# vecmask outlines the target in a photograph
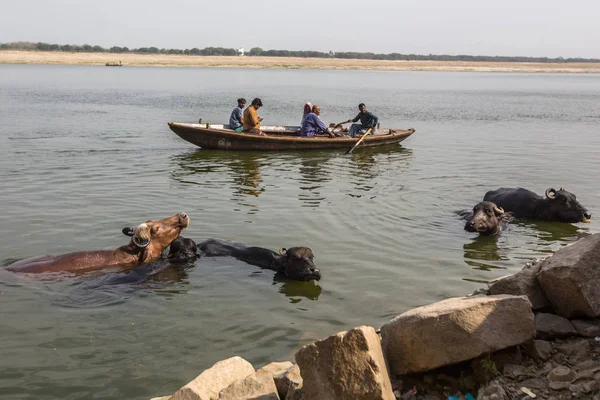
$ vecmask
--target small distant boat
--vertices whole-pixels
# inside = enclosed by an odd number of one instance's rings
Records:
[[[118,67],[122,66],[122,64],[120,60],[119,63],[112,63],[108,62],[104,65],[107,66],[114,66]]]
[[[228,125],[179,123],[169,122],[169,126],[172,131],[183,139],[202,148],[211,149],[236,150],[297,150],[320,149],[350,149],[361,137],[341,137],[331,138],[327,136],[303,137],[297,134],[299,127],[295,126],[261,126],[261,130],[265,135],[238,133],[230,129]],[[374,134],[367,136],[359,146],[371,147],[401,142],[414,133],[414,129],[401,130],[387,129],[380,129]]]

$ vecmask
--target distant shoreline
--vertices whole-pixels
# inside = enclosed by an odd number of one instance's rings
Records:
[[[266,68],[332,70],[371,70],[394,71],[443,71],[466,72],[509,72],[532,73],[600,73],[600,63],[546,63],[512,62],[474,62],[452,61],[428,61],[380,60],[321,58],[273,57],[227,56],[208,56],[124,53],[80,53],[1,50],[0,55],[0,64],[94,65],[103,66],[109,63],[120,63],[124,66],[212,68]]]

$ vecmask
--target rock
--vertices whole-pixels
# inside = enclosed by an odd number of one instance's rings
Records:
[[[255,370],[249,362],[240,357],[231,357],[231,358],[217,362],[210,368],[204,371],[196,378],[183,387],[172,396],[170,400],[213,400],[218,399],[220,391],[227,387],[236,381],[242,379],[255,372]]]
[[[255,373],[248,376],[244,380],[239,380],[233,383],[219,393],[218,400],[253,400],[257,399],[264,400],[280,400],[273,378],[272,374],[266,370],[260,370]]]
[[[559,250],[541,263],[540,271],[537,276],[538,281],[544,293],[558,314],[569,319],[582,316],[593,317],[600,316],[600,234],[594,234],[581,239],[574,243]]]
[[[279,394],[282,399],[286,397],[290,387],[293,383],[297,384],[296,388],[302,388],[302,379],[298,365],[293,365],[285,371],[281,372],[273,377]]]
[[[286,362],[272,362],[266,365],[258,370],[256,371],[259,372],[264,371],[269,373],[274,376],[279,374],[285,372],[295,365],[293,363],[289,361],[284,361]]]
[[[381,347],[380,340],[374,328],[365,326],[360,326],[349,331],[337,333],[325,339],[303,347],[297,352],[295,357],[300,370],[303,381],[304,400],[395,400]]]
[[[425,371],[475,358],[485,353],[489,353],[529,341],[535,335],[531,305],[526,296],[492,295],[485,297],[472,297],[454,298],[414,309],[400,315],[382,327],[382,345],[392,374],[401,375]]]
[[[303,400],[304,398],[302,388],[302,383],[299,383],[292,381],[288,389],[288,391],[285,397],[285,400]]]
[[[499,381],[495,380],[491,382],[486,386],[482,386],[479,390],[477,396],[476,395],[477,400],[510,400],[506,392],[503,388]]]
[[[514,274],[505,276],[492,281],[488,285],[490,293],[495,295],[504,294],[508,294],[518,296],[523,295],[527,296],[532,305],[532,309],[539,309],[544,308],[550,305],[536,278],[541,266],[540,262],[527,265],[520,271]]]
[[[555,390],[560,390],[568,388],[570,383],[575,379],[576,375],[574,371],[567,367],[561,365],[553,369],[547,376],[549,387]]]
[[[543,339],[565,338],[571,336],[576,336],[577,332],[570,321],[557,315],[546,313],[537,313],[535,316],[535,328],[538,338]]]
[[[525,345],[525,350],[530,357],[540,361],[546,361],[551,357],[552,353],[552,346],[550,342],[542,340],[534,340]]]
[[[596,337],[600,336],[600,318],[591,319],[581,320],[582,319],[571,320],[571,322],[579,334],[584,337]]]
[[[170,396],[162,396],[164,397],[159,397],[153,398],[150,400],[168,400],[172,397]]]

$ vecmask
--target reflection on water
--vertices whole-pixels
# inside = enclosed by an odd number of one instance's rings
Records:
[[[465,261],[467,264],[476,269],[487,271],[494,269],[503,268],[494,265],[489,262],[493,261],[507,260],[509,256],[502,254],[498,245],[499,235],[483,236],[485,235],[479,235],[474,238],[472,242],[468,243],[463,246]]]
[[[589,234],[588,229],[566,223],[542,221],[513,219],[506,230],[504,230],[498,235],[489,236],[477,235],[472,242],[463,245],[465,263],[475,269],[487,271],[504,268],[500,262],[510,260],[514,255],[516,249],[512,239],[516,235],[522,235],[527,238],[535,252],[543,253],[539,256],[544,257],[553,253],[561,247],[569,244]]]
[[[278,292],[283,294],[290,299],[290,303],[297,303],[301,301],[300,296],[311,300],[317,300],[322,292],[320,285],[314,281],[304,282],[292,280],[280,273],[276,273],[273,278],[273,285],[281,284]]]

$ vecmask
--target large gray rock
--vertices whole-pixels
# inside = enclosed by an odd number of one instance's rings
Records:
[[[594,318],[596,319],[576,320],[571,321],[573,325],[579,334],[584,337],[600,337],[600,318]]]
[[[502,277],[492,281],[488,285],[491,294],[497,295],[502,294],[508,294],[518,296],[523,295],[527,296],[532,305],[532,309],[540,309],[549,306],[549,302],[542,290],[536,278],[541,266],[541,262],[537,262],[533,264],[527,265],[520,271],[514,274]]]
[[[571,336],[576,336],[577,332],[570,321],[557,315],[546,313],[536,313],[534,323],[537,337],[541,339],[546,339],[565,338]]]
[[[237,381],[233,383],[219,393],[218,400],[254,400],[258,399],[263,400],[280,400],[273,378],[273,375],[267,370],[260,370],[255,373],[248,376],[245,379]]]
[[[593,317],[600,316],[600,234],[594,234],[579,240],[573,244],[560,249],[552,256],[543,261],[537,278],[546,296],[558,314],[568,319],[581,316]]]
[[[279,394],[282,399],[286,398],[291,386],[295,386],[293,392],[295,393],[298,389],[302,387],[302,379],[298,365],[294,364],[287,370],[274,375],[274,380]]]
[[[172,396],[170,400],[218,400],[219,392],[236,381],[241,380],[254,373],[255,371],[252,365],[247,361],[240,357],[236,356],[216,363],[210,368],[204,371],[196,378],[183,387]]]
[[[383,350],[392,374],[399,375],[426,371],[471,359],[481,355],[527,342],[535,336],[534,319],[530,303],[526,296],[492,295],[491,296],[454,298],[414,309],[400,315],[381,328]]]
[[[297,352],[295,357],[300,370],[303,381],[304,400],[395,400],[390,380],[381,348],[380,339],[373,327],[361,326],[348,331],[338,333],[325,339],[303,347]]]

